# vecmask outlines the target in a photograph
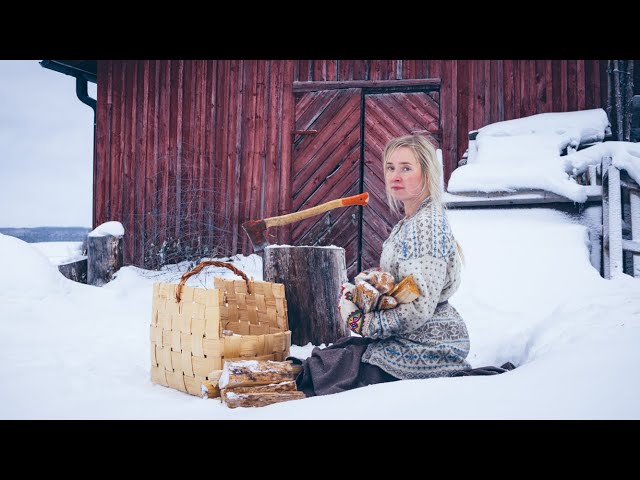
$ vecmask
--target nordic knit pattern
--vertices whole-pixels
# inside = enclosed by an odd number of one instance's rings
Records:
[[[361,360],[378,366],[397,378],[408,379],[449,376],[453,372],[469,369],[470,365],[466,360],[470,347],[468,333],[464,322],[460,315],[447,301],[458,288],[460,281],[460,261],[456,251],[455,242],[445,211],[427,197],[412,217],[403,219],[396,225],[383,245],[381,260],[381,269],[391,273],[398,281],[412,273],[420,291],[420,297],[408,304],[402,304],[393,309],[373,312],[366,315],[362,331],[362,336],[379,340],[369,345]]]
[[[362,335],[362,330],[364,319],[365,314],[362,310],[357,308],[357,305],[353,304],[355,308],[352,312],[348,314],[346,321],[348,328],[355,333]],[[353,292],[348,292],[344,295],[346,300],[353,302]],[[339,309],[342,307],[340,305]]]

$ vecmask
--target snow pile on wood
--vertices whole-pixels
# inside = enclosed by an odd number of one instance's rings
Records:
[[[475,141],[470,142],[468,163],[456,169],[449,180],[448,189],[449,193],[482,192],[515,192],[521,190],[542,190],[552,192],[581,203],[587,200],[585,188],[576,182],[565,169],[563,152],[573,152],[580,145],[602,142],[611,129],[605,112],[601,109],[559,113],[547,113],[491,124],[480,129]]]
[[[564,168],[567,173],[580,174],[587,170],[592,165],[599,165],[602,158],[607,157],[612,158],[612,164],[621,170],[625,170],[633,178],[635,182],[640,184],[640,144],[636,143],[620,141],[611,141],[595,145],[591,147],[571,154],[564,157]]]
[[[489,124],[479,129],[477,138],[491,136],[512,136],[528,134],[554,134],[569,139],[569,144],[574,147],[587,144],[601,142],[611,133],[611,126],[605,111],[600,108],[594,109],[570,112],[558,112],[537,114],[532,116]]]

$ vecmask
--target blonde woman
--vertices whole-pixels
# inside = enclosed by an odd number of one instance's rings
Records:
[[[441,183],[443,172],[434,147],[425,136],[407,135],[390,140],[384,149],[383,160],[385,187],[391,210],[403,213],[404,217],[394,227],[384,243],[380,263],[380,270],[390,273],[397,282],[412,274],[420,290],[420,296],[412,302],[391,309],[364,313],[353,301],[354,284],[345,283],[339,303],[340,314],[351,330],[360,336],[347,337],[324,349],[315,348],[311,356],[303,362],[304,369],[298,380],[298,388],[308,396],[330,394],[375,383],[406,379],[442,377],[470,372],[470,366],[466,359],[471,344],[465,323],[461,316],[448,301],[460,284],[461,252],[452,232],[442,200]],[[355,278],[367,278],[367,271]]]

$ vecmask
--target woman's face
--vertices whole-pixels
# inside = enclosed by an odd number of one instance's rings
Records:
[[[385,182],[388,190],[395,199],[401,202],[410,201],[424,195],[423,188],[421,167],[415,158],[411,149],[407,147],[400,147],[394,151],[385,164]]]

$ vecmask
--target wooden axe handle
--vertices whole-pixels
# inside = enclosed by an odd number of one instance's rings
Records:
[[[264,219],[265,227],[280,226],[290,224],[325,212],[340,207],[356,205],[368,205],[369,194],[366,192],[361,194],[349,197],[333,200],[317,206],[289,214]]]

